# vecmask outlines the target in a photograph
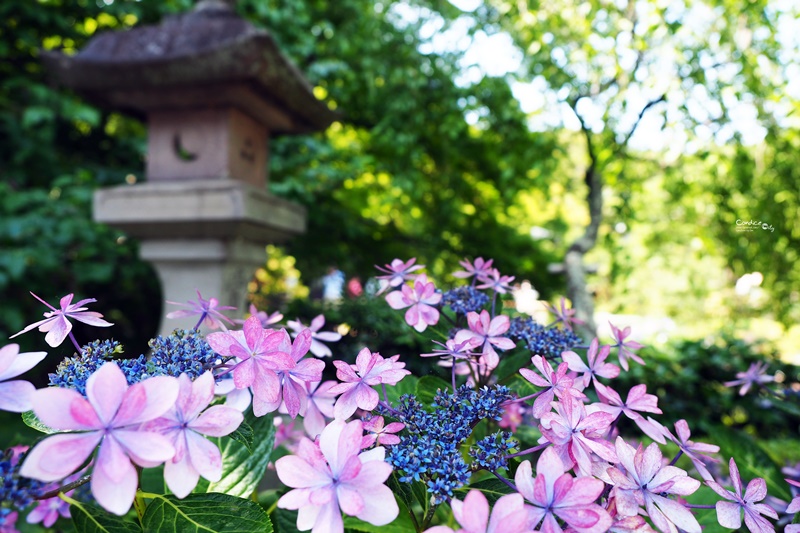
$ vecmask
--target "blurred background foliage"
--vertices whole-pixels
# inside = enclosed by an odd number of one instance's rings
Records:
[[[585,175],[592,161],[601,180],[602,211],[597,244],[587,255],[588,287],[600,312],[667,320],[669,337],[698,338],[732,324],[744,336],[766,336],[779,341],[784,356],[797,355],[800,338],[799,204],[800,141],[796,65],[800,47],[786,20],[796,20],[796,6],[779,0],[581,1],[538,2],[414,0],[399,2],[364,0],[239,0],[238,13],[271,32],[283,50],[309,78],[317,95],[342,114],[342,119],[318,135],[278,138],[272,144],[271,191],[309,207],[309,233],[270,254],[280,262],[259,270],[251,284],[254,302],[271,310],[314,305],[292,301],[332,266],[364,281],[375,273],[373,265],[414,256],[439,280],[447,280],[461,257],[493,257],[501,271],[530,281],[546,300],[566,291],[563,275],[549,272],[590,222]],[[91,194],[96,187],[144,179],[145,128],[140,122],[97,108],[53,84],[37,60],[40,48],[76,52],[97,32],[122,30],[192,8],[192,1],[8,0],[0,9],[0,164],[0,338],[13,334],[44,311],[28,290],[52,301],[67,292],[98,299],[97,309],[118,324],[113,333],[135,353],[144,350],[162,312],[154,271],[137,259],[136,243],[90,220]],[[513,68],[489,73],[473,52],[496,37],[508,42]],[[767,221],[775,231],[737,232],[738,219]],[[378,313],[363,312],[367,324],[348,324],[362,333],[383,327]],[[45,349],[42,339],[30,334],[19,339],[24,349]],[[460,34],[458,43],[441,42]]]

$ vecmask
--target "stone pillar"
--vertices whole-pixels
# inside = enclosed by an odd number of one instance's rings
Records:
[[[148,121],[147,181],[97,190],[94,199],[94,218],[141,240],[141,257],[155,266],[167,300],[182,303],[197,299],[196,290],[206,299],[216,297],[222,305],[236,306],[240,316],[246,309],[247,286],[257,268],[265,263],[265,245],[279,243],[305,232],[305,210],[300,206],[275,197],[267,193],[270,135],[301,134],[324,129],[338,117],[313,96],[312,88],[293,64],[281,54],[270,35],[237,16],[230,1],[203,0],[190,12],[166,18],[161,24],[95,35],[80,53],[69,56],[56,52],[42,52],[43,62],[59,81],[100,106],[132,114]],[[162,321],[160,334],[168,333],[176,327],[192,327],[197,320]]]

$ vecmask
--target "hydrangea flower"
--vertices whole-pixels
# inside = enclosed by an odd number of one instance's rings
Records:
[[[393,445],[400,442],[400,438],[395,434],[402,430],[405,426],[399,422],[393,422],[386,425],[383,416],[376,416],[362,422],[364,429],[368,434],[364,435],[361,445],[362,448],[368,448],[376,444],[381,445]]]
[[[492,268],[487,274],[477,277],[482,283],[476,287],[479,289],[492,289],[498,294],[505,294],[512,290],[510,283],[514,281],[515,277],[513,276],[503,276],[496,268]]]
[[[588,364],[583,362],[582,358],[570,349],[561,353],[562,360],[568,364],[570,370],[581,374],[580,378],[575,385],[580,384],[585,390],[593,379],[597,384],[597,377],[610,378],[616,378],[620,373],[620,368],[613,364],[605,362],[610,353],[610,345],[605,345],[600,348],[598,338],[594,338],[591,342],[587,354],[587,360]]]
[[[293,358],[284,351],[287,344],[288,333],[284,330],[276,331],[263,328],[257,317],[251,317],[246,320],[242,331],[228,331],[209,334],[206,339],[213,349],[221,355],[235,357],[237,361],[231,371],[236,388],[241,389],[251,387],[253,394],[253,411],[256,416],[264,416],[280,397],[281,385],[277,372],[293,369],[296,363]]]
[[[739,396],[744,396],[750,389],[754,385],[760,385],[766,383],[773,382],[775,378],[766,374],[769,365],[765,362],[752,363],[746,372],[740,372],[736,374],[736,380],[723,383],[727,387],[733,387],[741,385],[739,392]]]
[[[567,375],[568,367],[567,363],[562,362],[554,372],[548,361],[539,355],[533,355],[531,362],[538,372],[523,367],[518,371],[525,379],[538,387],[544,388],[534,402],[532,413],[535,418],[542,418],[543,415],[551,410],[551,403],[556,395],[561,398],[566,394],[580,398],[584,395],[573,388],[573,379]]]
[[[106,363],[87,380],[86,399],[72,389],[50,388],[37,390],[31,399],[34,412],[43,423],[55,429],[69,431],[47,437],[38,443],[25,458],[20,471],[21,475],[46,482],[58,481],[75,472],[89,457],[99,444],[100,448],[93,465],[91,485],[92,494],[101,506],[114,514],[123,515],[130,509],[138,484],[138,475],[131,462],[144,467],[152,467],[171,459],[175,454],[175,449],[165,436],[141,429],[141,424],[159,417],[172,407],[178,396],[178,381],[171,377],[153,377],[129,387],[122,372],[115,363]]]
[[[435,284],[427,281],[426,275],[420,274],[414,281],[413,287],[403,284],[400,291],[393,291],[386,296],[386,300],[393,309],[409,308],[405,314],[405,320],[407,324],[413,327],[419,332],[424,331],[428,326],[437,324],[439,319],[439,312],[434,306],[440,303],[442,295],[435,292]]]
[[[641,506],[645,506],[646,511],[656,527],[663,532],[676,533],[679,528],[687,533],[701,533],[700,525],[690,511],[680,503],[665,496],[669,494],[684,496],[694,493],[700,486],[700,482],[688,476],[685,471],[674,466],[663,464],[663,456],[657,444],[652,442],[646,449],[640,445],[636,451],[619,436],[616,441],[616,451],[620,467],[610,467],[607,472],[614,484],[612,495],[616,500],[616,509],[621,516],[637,516]]]
[[[627,399],[624,403],[619,394],[610,387],[596,383],[596,388],[598,395],[603,403],[595,405],[598,409],[610,413],[616,418],[622,414],[634,421],[645,434],[657,442],[665,444],[664,427],[650,418],[644,419],[637,411],[661,414],[662,412],[657,406],[658,398],[654,395],[645,393],[647,388],[645,384],[635,385],[628,393]]]
[[[331,349],[322,342],[338,342],[343,336],[337,332],[327,331],[319,331],[325,324],[325,316],[321,314],[312,319],[310,326],[306,327],[301,321],[288,321],[287,326],[293,331],[291,336],[296,337],[303,331],[308,330],[311,332],[311,339],[310,350],[312,354],[318,357],[328,357],[332,355]]]
[[[278,477],[284,484],[293,489],[278,500],[278,508],[298,510],[297,527],[301,532],[313,528],[314,533],[340,533],[344,531],[342,512],[375,525],[386,525],[394,520],[399,512],[393,493],[384,483],[393,470],[384,460],[384,448],[379,447],[360,453],[363,434],[362,422],[358,420],[347,423],[341,420],[334,420],[322,432],[317,443],[304,438],[300,443],[297,454],[281,457],[275,464]]]
[[[295,367],[277,372],[280,382],[280,392],[276,401],[265,405],[266,412],[271,412],[283,405],[290,416],[294,418],[299,414],[304,414],[306,410],[307,398],[306,382],[320,382],[325,364],[321,361],[313,358],[302,359],[308,353],[311,342],[312,332],[306,329],[295,338],[294,343],[289,342],[288,335],[285,339],[286,343],[280,350],[288,353],[295,362]]]
[[[230,306],[220,306],[218,299],[213,297],[207,300],[202,297],[198,289],[197,292],[198,301],[190,301],[184,304],[182,303],[167,301],[170,304],[188,308],[170,312],[165,317],[172,319],[187,317],[195,315],[201,315],[194,329],[198,329],[205,321],[206,326],[211,329],[218,329],[222,327],[221,320],[233,325],[233,321],[220,312],[222,310],[234,310],[237,308]]]
[[[493,259],[484,260],[481,256],[474,260],[474,263],[466,259],[459,261],[459,264],[466,270],[453,272],[454,277],[462,279],[472,277],[478,279],[482,277],[488,276],[492,269]]]
[[[334,406],[336,394],[329,391],[338,383],[333,380],[322,382],[307,382],[305,385],[307,391],[306,396],[306,411],[303,417],[303,423],[306,433],[313,438],[320,434],[326,425],[326,418],[330,419],[334,418]]]
[[[144,424],[142,429],[159,433],[169,438],[175,449],[175,455],[165,463],[164,478],[169,489],[179,498],[187,496],[196,486],[200,476],[210,481],[219,481],[222,473],[222,461],[220,452],[216,445],[203,436],[219,437],[227,435],[234,431],[243,421],[243,414],[236,409],[222,405],[208,406],[214,398],[214,377],[209,371],[192,381],[185,373],[178,377],[179,391],[177,399],[173,407],[162,416]]]
[[[53,348],[60,346],[72,330],[72,325],[67,318],[71,318],[96,327],[108,327],[114,325],[102,319],[101,313],[86,310],[85,304],[97,302],[93,298],[81,300],[73,304],[72,300],[75,294],[68,294],[60,299],[60,309],[55,308],[32,292],[32,296],[52,310],[44,313],[45,319],[29,325],[9,338],[13,338],[38,327],[40,332],[46,332],[45,341]]]
[[[644,360],[632,351],[644,347],[639,343],[632,340],[625,340],[631,334],[631,328],[627,327],[621,330],[609,322],[609,325],[612,331],[612,335],[616,342],[614,346],[618,348],[618,357],[620,365],[627,371],[629,371],[628,358],[642,365],[645,364]]]
[[[564,394],[560,401],[554,403],[555,411],[547,413],[542,416],[539,428],[542,434],[541,443],[550,442],[558,453],[562,461],[566,466],[571,467],[574,463],[581,475],[592,475],[592,455],[596,454],[607,461],[614,463],[618,462],[617,455],[612,444],[605,440],[604,435],[614,418],[610,413],[599,411],[587,415],[585,407],[581,401],[573,398],[572,394]]]
[[[359,408],[370,411],[376,407],[379,401],[379,395],[371,386],[381,384],[394,385],[411,372],[404,369],[405,363],[398,362],[399,354],[386,359],[378,353],[372,353],[367,347],[358,352],[355,365],[351,365],[343,361],[334,361],[337,371],[337,378],[343,382],[330,388],[329,392],[335,394],[341,394],[334,407],[334,414],[337,419],[347,419]]]
[[[496,368],[499,362],[499,357],[494,347],[504,350],[513,349],[516,345],[512,340],[502,335],[509,329],[510,323],[509,317],[505,315],[499,315],[491,318],[488,311],[482,310],[479,314],[473,311],[467,314],[469,329],[463,329],[457,332],[454,339],[455,343],[463,343],[471,339],[478,341],[477,345],[482,344],[483,353],[481,357],[480,364],[490,370]]]
[[[254,304],[249,304],[249,316],[256,316],[263,327],[266,328],[271,325],[277,324],[285,317],[281,312],[268,313],[265,311],[259,311]],[[235,319],[234,323],[242,325],[244,324],[245,320],[241,319]]]
[[[405,262],[397,258],[382,267],[374,265],[377,270],[386,273],[375,278],[381,281],[385,284],[378,293],[379,294],[390,287],[397,287],[409,280],[414,280],[417,276],[412,272],[423,269],[425,265],[415,265],[416,258],[412,258]]]
[[[719,446],[703,443],[696,443],[690,440],[691,433],[687,421],[682,419],[673,424],[676,431],[677,437],[670,432],[668,428],[663,428],[667,437],[679,446],[680,451],[690,459],[700,475],[705,480],[713,480],[713,478],[705,466],[701,456],[712,462],[719,462],[718,459],[704,455],[710,453],[716,453],[720,450]]]
[[[768,516],[774,519],[778,519],[778,514],[773,508],[760,502],[767,496],[767,488],[765,480],[761,478],[756,478],[750,481],[742,494],[742,482],[739,471],[734,459],[732,457],[729,462],[729,473],[735,492],[728,491],[714,480],[707,480],[706,484],[720,496],[730,501],[720,501],[716,503],[717,518],[720,525],[732,529],[740,529],[742,522],[742,513],[743,511],[745,524],[752,533],[772,533],[776,530],[773,525],[765,519],[762,515]]]
[[[573,327],[573,324],[581,325],[585,323],[585,322],[574,317],[576,310],[574,309],[568,309],[566,306],[566,299],[561,296],[559,308],[549,304],[550,303],[545,303],[546,309],[556,316],[556,323],[563,323],[565,328],[572,331]]]
[[[488,501],[481,491],[472,489],[468,492],[463,502],[454,498],[449,502],[456,521],[463,527],[455,531],[448,526],[437,526],[427,529],[425,533],[534,533],[528,525],[528,512],[525,508],[523,498],[520,494],[508,494],[498,499],[491,510],[491,515]]]
[[[0,348],[0,410],[21,413],[31,409],[30,398],[36,388],[29,382],[21,380],[7,381],[26,372],[35,366],[47,356],[46,352],[36,352],[20,353],[18,344],[13,343]]]
[[[529,515],[529,525],[534,528],[542,521],[541,531],[549,533],[563,533],[558,520],[562,520],[569,526],[569,530],[579,533],[590,533],[607,531],[612,523],[609,513],[595,502],[605,488],[605,484],[600,480],[592,477],[573,478],[566,470],[564,465],[554,449],[546,448],[537,461],[536,477],[533,479],[530,461],[523,461],[516,471],[515,482],[519,491],[532,506],[527,507]]]
[[[32,524],[41,523],[44,527],[49,528],[53,526],[59,517],[71,518],[70,509],[70,504],[57,496],[36,502],[38,503],[28,514],[26,518],[26,522]],[[72,490],[65,495],[71,496]]]

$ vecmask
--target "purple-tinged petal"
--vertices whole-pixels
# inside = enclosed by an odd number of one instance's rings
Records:
[[[97,502],[105,509],[110,512],[121,516],[127,513],[133,502],[138,484],[138,477],[135,469],[126,457],[124,463],[114,464],[106,464],[98,458],[92,472],[91,491]],[[111,468],[113,476],[108,472],[107,468]]]
[[[239,410],[223,405],[214,405],[207,409],[188,424],[189,428],[203,435],[214,437],[220,437],[228,435],[237,429],[243,420],[243,415]]]
[[[56,315],[52,320],[42,324],[38,329],[43,332],[47,331],[45,338],[46,343],[54,348],[60,346],[69,334],[72,328],[71,323],[62,315]]]
[[[130,386],[123,396],[122,404],[114,417],[114,426],[118,427],[137,424],[157,418],[171,409],[174,405],[177,399],[179,391],[179,384],[176,378],[169,376],[159,376],[148,378]]]
[[[199,480],[200,475],[192,465],[188,455],[184,455],[180,460],[176,461],[171,460],[166,462],[164,468],[164,479],[171,492],[177,497],[182,499],[188,495],[196,486]]]
[[[215,482],[221,478],[222,472],[222,464],[221,453],[217,445],[202,436],[192,432],[187,432],[186,436],[188,456],[193,467],[201,476],[210,481]]]
[[[110,424],[119,410],[128,387],[125,376],[116,363],[106,362],[86,380],[86,397],[100,420],[105,424]]]
[[[104,424],[97,416],[92,405],[75,390],[51,387],[37,390],[30,398],[32,408],[40,420],[47,426],[60,430],[89,430],[102,428]]]
[[[47,353],[42,351],[38,352],[19,353],[19,345],[12,343],[0,349],[0,381],[7,380],[18,376],[26,372],[35,366],[46,357]]]
[[[740,529],[742,521],[741,514],[741,508],[738,504],[726,501],[718,501],[715,505],[719,524],[730,529]]]
[[[175,448],[167,437],[153,432],[133,430],[115,430],[108,440],[115,440],[133,461],[144,467],[154,467],[174,457],[175,453]]]
[[[22,413],[32,409],[31,398],[36,390],[32,384],[26,381],[18,380],[0,383],[0,410],[18,413]]]
[[[332,482],[330,471],[324,471],[312,468],[310,464],[301,457],[293,455],[289,455],[280,458],[275,462],[276,472],[281,482],[287,486],[293,488],[305,488],[321,486]]]
[[[20,470],[22,476],[48,482],[58,481],[77,471],[93,452],[102,438],[102,434],[98,432],[89,432],[87,433],[63,434],[54,435],[46,438],[40,442],[27,454]]]

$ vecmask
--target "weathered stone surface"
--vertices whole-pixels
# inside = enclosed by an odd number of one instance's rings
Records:
[[[276,197],[261,189],[235,181],[207,180],[188,180],[182,181],[144,183],[99,189],[94,194],[94,218],[99,222],[106,223],[140,239],[240,238],[261,243],[275,242],[279,243],[304,232],[306,228],[306,213],[304,207]]]
[[[262,125],[234,108],[222,109],[182,110],[167,110],[151,113],[148,123],[148,153],[146,174],[149,181],[197,179],[234,179],[262,188],[266,185],[268,164],[268,132]]]
[[[192,108],[198,105],[233,106],[261,121],[273,133],[302,133],[324,129],[338,116],[314,97],[311,87],[302,74],[279,50],[271,35],[265,30],[256,28],[219,2],[201,3],[204,8],[166,18],[161,24],[140,26],[127,31],[102,33],[92,38],[84,49],[72,56],[50,51],[42,51],[42,61],[63,84],[83,94],[93,102],[141,116],[153,109],[174,108]],[[180,98],[183,92],[190,93],[186,99]],[[280,120],[271,121],[273,113]]]

